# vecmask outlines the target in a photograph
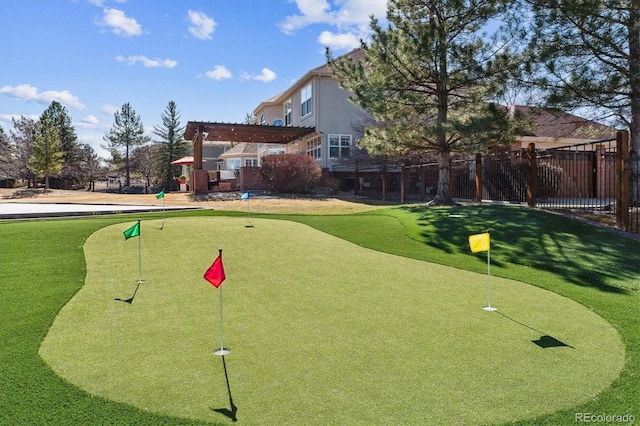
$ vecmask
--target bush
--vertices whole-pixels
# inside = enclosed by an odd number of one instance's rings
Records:
[[[306,193],[319,184],[321,177],[321,168],[313,157],[306,154],[277,154],[264,157],[261,170],[262,179],[271,190],[283,193]]]

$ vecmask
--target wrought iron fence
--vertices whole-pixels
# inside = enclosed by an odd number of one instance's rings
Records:
[[[543,150],[536,150],[537,180],[537,200],[536,205],[541,208],[554,209],[587,210],[597,212],[608,212],[615,213],[616,181],[616,138],[555,148]]]

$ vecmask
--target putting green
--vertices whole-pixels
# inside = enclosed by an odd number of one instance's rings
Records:
[[[57,374],[92,394],[160,413],[208,421],[230,422],[233,415],[244,424],[484,424],[523,419],[571,407],[597,395],[617,377],[624,363],[624,348],[618,333],[604,320],[578,303],[532,286],[495,277],[491,278],[493,313],[482,310],[487,298],[487,276],[369,250],[294,222],[253,218],[251,228],[243,217],[171,218],[160,231],[160,221],[142,221],[141,237],[125,241],[122,232],[134,223],[125,223],[100,229],[85,242],[87,273],[85,285],[59,313],[39,352]],[[222,247],[227,280],[222,284],[225,345],[232,350],[224,359],[212,353],[219,345],[219,292],[201,277]],[[137,290],[139,242],[141,246],[143,280],[131,303],[123,302]],[[238,411],[231,415],[229,392]]]

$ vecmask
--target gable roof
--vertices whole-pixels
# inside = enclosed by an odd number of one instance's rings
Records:
[[[617,132],[614,128],[562,111],[556,109],[528,106],[511,106],[510,112],[520,113],[526,118],[533,122],[533,129],[525,136],[555,139],[594,139],[615,138]]]
[[[221,158],[225,158],[237,156],[242,157],[248,156],[252,156],[257,157],[258,149],[258,145],[255,143],[250,143],[242,142],[227,151],[219,156]]]

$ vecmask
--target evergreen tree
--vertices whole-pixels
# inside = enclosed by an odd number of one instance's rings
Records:
[[[144,128],[139,115],[136,115],[135,111],[129,103],[124,103],[120,111],[114,112],[114,124],[110,130],[103,138],[108,143],[106,147],[112,154],[112,160],[116,161],[122,158],[124,162],[124,167],[126,175],[126,186],[130,186],[131,161],[130,156],[134,149],[150,141],[150,138],[144,134]]]
[[[515,65],[511,54],[495,33],[490,36],[482,32],[491,19],[495,19],[505,12],[507,2],[500,0],[389,0],[387,15],[390,27],[383,29],[373,17],[371,27],[373,34],[371,42],[362,44],[363,58],[348,54],[334,61],[327,51],[328,62],[343,87],[352,92],[351,100],[374,115],[378,125],[368,128],[359,144],[375,155],[400,156],[429,153],[436,154],[439,165],[439,180],[434,204],[451,204],[449,193],[449,174],[451,154],[478,151],[488,144],[507,143],[513,140],[514,126],[509,119],[505,109],[495,107],[490,101],[500,92],[508,70]]]
[[[5,132],[4,128],[0,125],[0,179],[5,178],[11,178],[15,177],[15,170],[13,158],[13,152],[9,137]]]
[[[40,120],[36,123],[33,141],[32,154],[28,162],[29,167],[34,173],[45,177],[45,188],[49,190],[49,180],[51,176],[58,175],[61,171],[64,160],[64,153],[58,128],[53,121],[50,116],[43,114]]]
[[[79,143],[78,147],[79,169],[80,173],[79,178],[81,183],[88,186],[88,190],[95,190],[95,180],[100,176],[102,169],[100,162],[100,158],[92,147],[88,144]]]
[[[189,142],[184,140],[183,136],[185,127],[180,125],[180,116],[175,101],[170,101],[165,110],[161,115],[162,125],[154,127],[153,133],[161,139],[154,142],[158,146],[157,153],[160,163],[159,168],[160,174],[165,190],[169,191],[173,180],[173,176],[179,174],[179,166],[172,166],[171,162],[183,157],[189,153]]]
[[[533,18],[523,21],[520,26],[522,38],[528,37],[531,56],[529,65],[538,85],[546,90],[548,104],[566,109],[591,108],[594,114],[592,118],[610,120],[631,130],[631,146],[640,153],[640,0],[525,0],[525,4],[531,7]]]
[[[35,123],[33,119],[23,116],[18,119],[12,118],[13,127],[10,131],[10,138],[14,151],[14,157],[17,176],[21,179],[26,180],[29,188],[35,183],[33,173],[29,167],[29,159],[32,157],[33,139],[35,128]]]
[[[64,154],[63,163],[61,171],[61,177],[68,183],[72,183],[79,178],[79,154],[77,138],[71,119],[68,114],[66,108],[56,101],[52,101],[48,108],[44,111],[41,118],[47,116],[58,130],[62,150]]]

